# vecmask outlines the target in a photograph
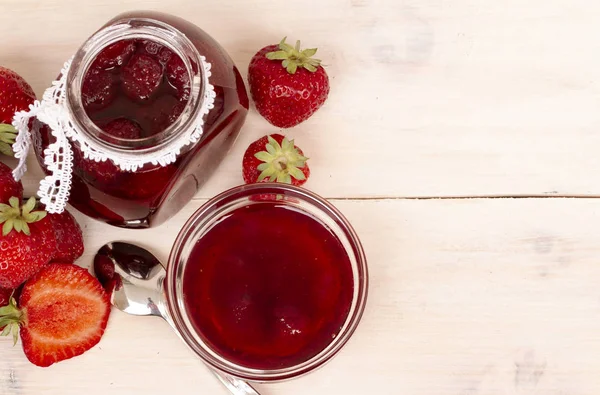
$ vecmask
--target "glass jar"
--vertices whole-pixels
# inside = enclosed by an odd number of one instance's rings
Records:
[[[73,58],[66,77],[65,102],[70,121],[86,139],[93,142],[95,149],[110,158],[121,155],[150,155],[168,152],[177,138],[199,127],[204,128],[200,138],[172,152],[174,163],[148,163],[139,168],[123,169],[110,160],[98,161],[88,158],[78,141],[71,139],[73,166],[69,203],[84,214],[115,226],[130,228],[145,228],[159,225],[173,215],[187,203],[215,170],[234,142],[245,120],[248,108],[248,98],[242,77],[230,57],[216,41],[198,27],[180,18],[162,13],[138,11],[120,14],[97,31],[82,45]],[[109,96],[110,106],[98,105],[98,95],[89,95],[85,89],[98,79],[94,67],[99,61],[99,55],[109,52],[121,42],[132,44],[129,63],[118,54],[110,60],[114,63],[106,69],[115,75],[113,70],[121,70],[113,85],[119,84]],[[146,87],[146,78],[152,69],[134,69],[131,64],[134,55],[136,60],[154,58],[159,60],[162,68],[160,80],[169,91],[163,95],[161,85],[152,97],[140,96],[130,100],[130,90],[123,76],[127,67],[128,76],[139,79],[136,94]],[[44,126],[32,131],[33,145],[39,162],[45,170],[44,151],[55,139],[49,127]],[[143,131],[133,137],[122,131],[108,133],[103,125],[123,118],[138,125],[144,125]],[[163,63],[162,54],[181,60],[179,72],[185,82],[185,88],[171,92],[173,69],[168,62]],[[207,96],[213,101],[207,114],[201,113],[206,106],[207,90],[212,87],[215,93]],[[209,62],[209,71],[205,66]]]

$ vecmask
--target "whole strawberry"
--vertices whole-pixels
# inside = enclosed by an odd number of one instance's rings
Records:
[[[277,45],[271,45],[264,48],[254,55],[249,65],[248,80],[252,97],[259,113],[272,124],[278,127],[287,128],[294,126],[306,120],[323,105],[329,94],[329,80],[324,68],[320,64],[321,60],[310,58],[316,53],[317,49],[308,49],[301,51],[299,40],[294,48],[285,42],[285,38]]]
[[[0,224],[2,224],[2,235],[0,239],[0,288],[15,288],[25,281],[50,261],[54,257],[56,250],[56,240],[51,221],[46,216],[46,211],[34,211],[36,204],[35,198],[30,198],[26,204],[20,207],[18,198],[11,197],[8,204],[0,204]]]
[[[28,109],[29,105],[35,101],[36,97],[31,87],[23,78],[13,71],[0,66],[0,153],[13,157],[13,152],[11,147],[15,140],[16,136],[16,131],[12,124],[13,117],[16,112]]]
[[[77,259],[82,256],[84,249],[83,234],[79,225],[73,216],[66,210],[59,214],[47,214],[55,234],[56,242],[56,251],[52,258],[53,261],[58,261],[72,263]]]
[[[16,197],[21,201],[23,194],[23,184],[19,181],[15,181],[13,177],[11,168],[4,164],[5,163],[0,162],[0,203],[8,203],[11,197]]]
[[[96,345],[101,339],[106,328],[110,312],[110,302],[108,296],[97,279],[92,276],[86,269],[73,264],[50,264],[42,269],[26,282],[19,297],[18,308],[15,298],[11,298],[10,304],[0,309],[0,325],[8,325],[2,334],[7,335],[12,334],[16,343],[20,334],[24,352],[29,361],[40,367],[46,367],[58,362],[69,359],[82,354]]]
[[[310,174],[310,170],[306,162],[308,159],[303,154],[302,150],[295,145],[293,140],[291,141],[282,135],[278,134],[265,136],[250,144],[245,153],[243,159],[243,178],[246,183],[263,182],[271,182],[275,181],[279,182],[288,183],[299,186],[305,183]]]

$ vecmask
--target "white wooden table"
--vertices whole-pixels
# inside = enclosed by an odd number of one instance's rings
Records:
[[[130,0],[1,0],[0,63],[24,75],[40,95],[65,61],[92,32],[120,11],[143,8],[169,11],[198,24],[224,45],[244,73],[254,51],[287,36],[318,47],[332,81],[330,100],[313,118],[288,132],[311,158],[312,177],[306,187],[328,198],[348,216],[364,243],[372,273],[368,308],[358,331],[340,355],[322,369],[301,379],[259,387],[264,395],[324,394],[496,395],[505,394],[596,395],[600,393],[600,181],[597,174],[600,151],[600,3],[589,0],[311,0],[295,1],[253,0],[188,1]],[[114,310],[105,336],[97,347],[82,356],[46,369],[34,367],[8,339],[0,339],[0,395],[81,395],[226,394],[225,390],[160,319],[130,317]],[[116,229],[77,215],[85,231],[86,253],[78,263],[88,267],[97,248],[116,238],[148,245],[164,260],[183,221],[212,195],[241,183],[240,162],[245,147],[257,137],[276,130],[253,111],[233,151],[210,182],[181,213],[158,229],[135,231]],[[41,173],[32,159],[25,187],[33,193]]]

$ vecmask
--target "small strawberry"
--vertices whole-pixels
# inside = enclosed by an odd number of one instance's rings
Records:
[[[177,89],[179,99],[184,100],[184,101],[189,99],[190,87],[190,81],[188,73],[185,65],[183,61],[180,57],[176,56],[171,56],[170,59],[166,65],[166,74],[168,82],[175,88]]]
[[[40,268],[49,263],[56,253],[56,239],[52,225],[45,211],[34,211],[36,204],[36,199],[32,197],[20,208],[18,198],[11,197],[8,204],[0,204],[0,223],[3,224],[0,240],[0,288],[15,288],[37,272]]]
[[[99,282],[85,269],[73,264],[49,264],[26,282],[19,298],[19,308],[16,304],[16,300],[12,298],[9,305],[0,309],[0,325],[7,325],[2,334],[7,335],[12,332],[16,344],[20,333],[24,353],[29,361],[40,367],[48,367],[55,363],[81,355],[99,343],[106,328],[110,312],[110,299]]]
[[[11,297],[13,294],[14,290],[10,289],[0,288],[0,308],[1,308],[8,305]],[[4,328],[4,324],[0,325],[0,333],[2,332]]]
[[[47,214],[54,230],[56,241],[56,251],[52,259],[54,261],[68,262],[72,263],[77,259],[83,255],[84,249],[83,234],[79,225],[73,216],[66,210],[59,214]]]
[[[299,186],[305,183],[311,173],[307,163],[308,158],[304,157],[301,149],[294,145],[294,142],[279,134],[272,135],[263,137],[250,144],[245,153],[243,159],[243,178],[246,183],[263,182],[272,182],[274,181],[288,183]]]
[[[0,203],[7,203],[11,197],[16,197],[21,201],[23,194],[23,184],[19,181],[15,181],[12,174],[12,170],[8,166],[1,162],[0,163]]]
[[[136,43],[132,40],[122,40],[108,46],[101,51],[96,58],[92,66],[93,68],[110,69],[121,66],[127,62],[136,49]]]
[[[117,86],[111,73],[103,70],[95,69],[90,69],[86,75],[82,86],[81,95],[84,106],[86,110],[89,109],[100,110],[110,105],[116,96],[117,90]]]
[[[320,60],[311,58],[318,49],[300,50],[300,44],[298,40],[295,48],[285,43],[285,38],[277,45],[267,46],[254,55],[249,65],[248,80],[252,97],[259,113],[269,122],[277,127],[288,128],[296,125],[306,120],[323,105],[329,95],[329,80],[324,68],[320,64]]]
[[[130,98],[134,100],[138,100],[142,101],[151,98],[159,86],[163,75],[163,69],[158,60],[150,56],[137,53],[131,57],[127,65],[123,67],[121,76],[123,92]]]
[[[115,139],[108,137],[104,137],[104,141],[105,140],[114,144],[119,145],[119,139],[128,139],[133,140],[142,138],[142,132],[141,128],[137,123],[125,118],[118,118],[108,122],[104,127],[103,125],[102,130],[111,136],[115,137]]]
[[[0,67],[0,153],[9,156],[13,156],[13,152],[11,147],[15,140],[17,132],[12,125],[14,114],[19,111],[27,110],[29,106],[35,101],[36,97],[32,88],[23,78],[13,71],[4,67]]]

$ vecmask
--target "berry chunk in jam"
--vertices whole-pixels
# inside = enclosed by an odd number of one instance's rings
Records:
[[[113,128],[105,129],[104,126],[118,120],[128,120],[140,127],[141,132],[139,138],[149,137],[163,131],[176,121],[183,109],[189,97],[190,80],[182,59],[171,51],[158,43],[147,40],[122,40],[108,46],[100,52],[85,76],[82,88],[83,103],[87,114],[93,122],[107,133],[117,138],[123,138],[120,133],[112,134]]]

